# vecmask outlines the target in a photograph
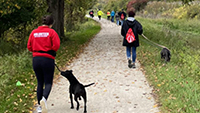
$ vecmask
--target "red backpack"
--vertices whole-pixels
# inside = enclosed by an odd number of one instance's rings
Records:
[[[128,43],[131,43],[135,41],[135,39],[136,41],[135,36],[133,32],[132,28],[129,28],[127,33],[126,36],[126,41],[127,39]]]
[[[122,13],[120,18],[122,19],[120,20],[124,20],[124,18],[125,18],[123,13]]]

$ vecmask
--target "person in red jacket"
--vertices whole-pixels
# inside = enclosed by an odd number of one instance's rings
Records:
[[[37,95],[38,105],[39,105],[37,109],[38,113],[47,113],[47,104],[46,102],[50,93],[52,87],[54,71],[55,67],[55,63],[56,51],[59,49],[60,45],[60,40],[58,34],[52,29],[51,28],[54,22],[53,17],[49,15],[43,17],[43,21],[42,23],[43,25],[38,27],[38,28],[33,30],[30,35],[28,41],[27,46],[28,50],[32,52],[33,60],[33,69],[37,78]],[[42,87],[45,86],[44,88]]]

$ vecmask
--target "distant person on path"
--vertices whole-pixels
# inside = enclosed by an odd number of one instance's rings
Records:
[[[116,11],[112,11],[111,14],[111,22],[114,22],[115,12]]]
[[[110,15],[111,17],[110,11],[109,9],[107,12],[107,20],[110,20]]]
[[[53,17],[49,15],[45,16],[44,15],[42,22],[43,25],[38,27],[38,28],[33,30],[30,35],[28,41],[27,46],[28,50],[32,52],[33,59],[32,61],[33,65],[33,69],[35,73],[37,80],[37,93],[38,107],[37,109],[38,113],[47,113],[47,103],[46,103],[52,87],[54,72],[56,51],[59,49],[60,45],[60,40],[58,34],[52,29],[51,28],[54,22]]]
[[[119,14],[121,21],[121,25],[122,27],[124,20],[125,22],[126,16],[126,12],[125,14],[124,10],[123,8],[121,12],[119,12]]]
[[[101,20],[101,15],[102,17],[103,13],[99,8],[99,11],[97,13],[99,20]]]
[[[117,11],[115,15],[116,23],[118,26],[119,24],[119,20],[120,18]]]
[[[126,46],[126,51],[128,62],[128,67],[131,68],[136,68],[135,64],[136,58],[136,49],[139,45],[139,41],[138,34],[142,35],[141,34],[143,33],[143,29],[141,24],[134,18],[135,14],[135,11],[129,11],[128,16],[129,16],[126,21],[125,20],[121,29],[121,35],[124,37],[123,42],[123,46]],[[129,32],[129,28],[131,28],[130,31],[132,31],[133,34],[131,36],[133,35],[134,35],[135,39],[134,37],[135,41],[131,42],[132,43],[128,42],[128,37],[126,36],[130,36],[128,33]],[[131,59],[131,51],[132,53],[132,62]]]
[[[90,17],[94,18],[92,17],[94,17],[94,11],[92,9],[89,13]]]

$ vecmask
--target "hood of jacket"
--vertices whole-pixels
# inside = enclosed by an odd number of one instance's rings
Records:
[[[131,17],[129,17],[128,16],[127,21],[128,26],[132,26],[136,23],[135,18]]]

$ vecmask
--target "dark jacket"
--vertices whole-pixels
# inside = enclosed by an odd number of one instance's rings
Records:
[[[124,19],[126,19],[126,15],[127,16],[125,12],[124,11],[120,12],[118,14],[121,19],[121,15],[123,14],[124,15]]]
[[[123,42],[123,46],[136,47],[140,46],[139,45],[139,41],[138,34],[140,34],[140,36],[143,32],[142,26],[137,20],[131,21],[128,20],[124,21],[121,31],[121,35],[124,37]],[[129,28],[133,28],[132,29],[134,33],[135,37],[136,40],[134,42],[130,43],[127,42],[126,37],[127,32]]]

